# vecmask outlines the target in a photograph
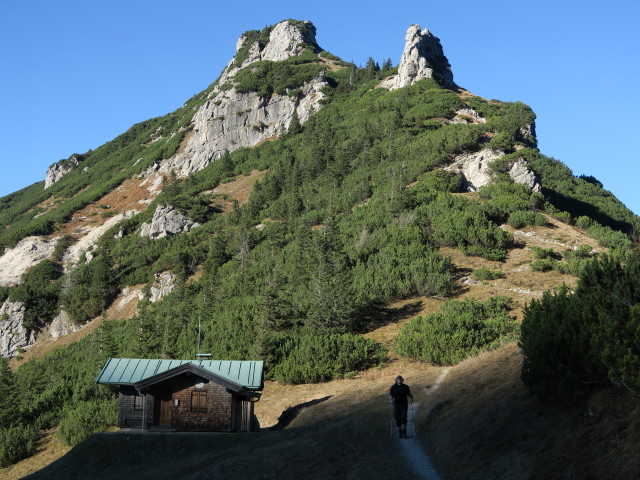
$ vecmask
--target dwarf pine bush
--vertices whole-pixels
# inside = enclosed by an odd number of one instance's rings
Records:
[[[36,448],[36,443],[39,437],[37,429],[32,426],[15,425],[4,429],[0,429],[0,467],[6,467],[15,463],[22,459],[27,457],[33,454]]]
[[[453,300],[444,304],[438,313],[422,317],[416,317],[402,329],[396,343],[396,350],[400,355],[438,365],[453,365],[468,357],[475,355],[479,352],[494,349],[506,342],[516,339],[519,329],[513,318],[508,316],[510,301],[507,297],[493,297],[483,302],[467,299],[460,301]]]
[[[76,404],[68,404],[62,411],[60,424],[57,433],[58,437],[66,444],[71,446],[76,445],[92,434],[103,431],[117,423],[117,397],[95,400],[80,402]]]

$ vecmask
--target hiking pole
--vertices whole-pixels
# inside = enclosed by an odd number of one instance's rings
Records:
[[[394,416],[393,405],[391,402],[391,409],[390,428],[390,437],[393,438],[393,430]]]
[[[410,406],[411,404],[411,421],[414,439],[416,437],[415,420],[414,407],[413,403],[413,399],[411,396]]]

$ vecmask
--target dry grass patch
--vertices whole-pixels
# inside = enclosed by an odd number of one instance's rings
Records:
[[[220,185],[210,192],[221,196],[214,199],[211,205],[225,212],[230,211],[233,205],[233,200],[237,201],[239,205],[243,205],[247,202],[256,182],[260,182],[266,174],[267,170],[262,171],[254,170],[248,175],[244,176],[238,176],[235,180]]]
[[[68,452],[72,448],[62,444],[55,434],[56,428],[42,432],[42,437],[38,442],[36,452],[34,455],[15,464],[9,467],[4,468],[0,468],[0,478],[4,480],[17,480],[38,471],[57,460]]]
[[[71,220],[59,226],[55,236],[69,234],[77,238],[84,236],[90,224],[92,229],[102,225],[112,216],[127,211],[144,211],[161,190],[159,186],[163,177],[161,173],[155,173],[145,179],[133,178],[127,179],[119,186],[95,202],[75,212]]]

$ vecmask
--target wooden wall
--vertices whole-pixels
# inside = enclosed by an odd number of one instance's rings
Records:
[[[205,380],[192,374],[184,374],[161,383],[150,388],[147,395],[147,421],[144,428],[152,427],[158,424],[158,409],[153,409],[156,402],[154,394],[158,395],[160,390],[169,388],[172,392],[170,409],[172,430],[187,431],[235,432],[250,431],[255,428],[255,418],[253,414],[253,403],[245,397],[233,394],[224,387],[212,381]],[[133,387],[121,386],[119,395],[118,424],[121,428],[140,428],[142,420],[142,409],[136,410],[134,406],[135,401],[134,397],[137,393]],[[206,392],[206,402],[201,410],[194,411],[192,403],[192,392]]]
[[[118,427],[125,428],[133,427],[140,428],[142,423],[143,409],[138,410],[134,408],[135,398],[134,398],[137,394],[136,390],[132,387],[128,386],[121,386],[119,392],[118,415]],[[147,421],[145,427],[152,426],[154,406],[154,399],[152,395],[147,395]]]
[[[222,431],[226,432],[233,431],[232,424],[232,404],[233,396],[221,385],[208,381],[200,388],[196,386],[202,379],[180,375],[173,383],[174,390],[172,412],[172,427],[177,430],[200,431]],[[206,392],[206,411],[193,411],[192,404],[192,394],[194,392]],[[175,405],[177,399],[178,405]]]

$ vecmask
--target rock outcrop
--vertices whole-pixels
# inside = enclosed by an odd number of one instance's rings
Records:
[[[28,331],[23,325],[25,314],[25,306],[20,302],[13,302],[6,300],[0,308],[0,357],[10,357],[18,353],[18,349],[26,347],[34,343],[36,337],[35,332]]]
[[[4,254],[0,257],[0,286],[7,286],[19,284],[21,275],[39,262],[49,257],[53,252],[58,238],[46,240],[38,236],[31,236],[23,239],[12,249],[7,249]]]
[[[65,336],[80,330],[81,326],[75,324],[71,319],[66,311],[61,310],[59,314],[55,317],[49,325],[47,330],[53,339],[56,339],[60,337]]]
[[[149,301],[153,303],[160,300],[170,293],[171,293],[175,286],[176,275],[168,271],[156,273],[154,282],[150,288],[148,295]]]
[[[475,192],[481,187],[489,184],[492,179],[492,172],[489,167],[492,162],[504,156],[504,152],[496,151],[487,148],[477,152],[460,154],[455,158],[453,163],[444,170],[453,171],[460,174],[463,178],[462,187],[463,191]],[[525,160],[521,158],[514,163],[508,173],[515,183],[525,184],[534,191],[539,192],[542,188],[538,177],[528,168]]]
[[[399,66],[397,75],[392,76],[385,80],[380,86],[392,90],[412,85],[419,80],[426,78],[433,78],[446,87],[454,86],[453,77],[450,65],[444,54],[439,39],[430,33],[426,28],[421,31],[420,25],[410,25],[405,38],[406,42]]]
[[[325,96],[320,90],[327,85],[323,72],[299,88],[299,92],[291,95],[274,95],[268,98],[259,97],[255,92],[239,93],[234,86],[234,77],[241,70],[258,61],[282,61],[302,53],[304,49],[315,45],[315,27],[309,22],[293,23],[287,20],[278,24],[271,30],[268,42],[263,46],[257,41],[250,46],[246,58],[238,65],[235,56],[229,63],[208,96],[208,100],[195,114],[192,121],[192,132],[180,153],[162,162],[156,169],[161,172],[173,172],[179,177],[184,177],[202,169],[225,153],[241,147],[251,147],[267,139],[276,137],[287,130],[295,112],[303,124],[314,111],[321,109],[321,101]],[[245,47],[249,37],[242,35],[237,44],[237,52]]]
[[[158,205],[155,212],[151,223],[142,223],[140,236],[147,236],[154,239],[165,237],[170,234],[185,233],[201,225],[193,221],[170,205]]]
[[[541,185],[539,177],[527,167],[527,162],[523,158],[519,158],[512,166],[509,172],[509,175],[515,183],[524,184],[534,191],[539,193],[541,190]]]
[[[451,121],[451,123],[463,123],[470,124],[468,123],[477,124],[481,123],[485,125],[486,119],[479,114],[474,109],[468,108],[462,108],[455,112],[456,113],[455,117]]]
[[[61,179],[65,175],[78,166],[82,160],[82,156],[74,155],[68,159],[59,161],[51,165],[48,169],[46,174],[45,183],[45,189],[49,188],[52,185]]]

